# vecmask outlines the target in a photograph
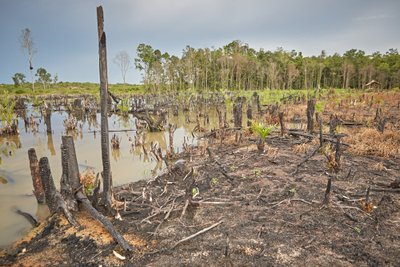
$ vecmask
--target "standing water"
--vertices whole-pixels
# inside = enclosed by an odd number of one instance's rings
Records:
[[[36,125],[27,127],[22,119],[18,118],[18,128],[20,133],[18,136],[0,137],[0,213],[2,217],[0,221],[0,247],[4,247],[23,236],[32,227],[28,220],[15,212],[19,210],[29,213],[39,221],[44,220],[48,215],[47,205],[38,205],[32,191],[33,189],[28,157],[28,149],[34,148],[38,157],[48,157],[52,173],[56,185],[58,188],[61,175],[61,136],[66,134],[63,121],[69,117],[65,111],[52,112],[51,120],[53,134],[46,134],[46,127],[39,111],[29,106],[25,117],[32,117]],[[169,144],[168,131],[152,133],[146,131],[144,144],[149,154],[143,153],[143,147],[134,145],[136,132],[135,119],[130,115],[124,118],[113,114],[109,119],[110,139],[115,134],[121,141],[119,150],[111,149],[111,168],[114,186],[132,182],[153,177],[160,173],[164,168],[163,164],[157,162],[150,153],[150,145],[152,141],[158,143],[164,154]],[[100,115],[98,114],[91,120],[78,120],[78,130],[67,133],[74,137],[75,145],[80,171],[91,168],[97,173],[102,171],[100,136]],[[186,123],[184,115],[180,114],[179,116],[169,117],[168,122],[177,126],[174,136],[174,144],[176,152],[182,149],[182,144],[185,137],[194,142],[191,132],[194,126]],[[130,131],[118,131],[128,129]]]

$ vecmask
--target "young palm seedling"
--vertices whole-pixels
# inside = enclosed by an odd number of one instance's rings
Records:
[[[257,147],[259,151],[260,152],[264,152],[265,142],[266,139],[270,133],[273,128],[273,126],[267,126],[262,123],[258,122],[253,122],[251,127],[252,131],[258,135],[259,139],[257,143]]]

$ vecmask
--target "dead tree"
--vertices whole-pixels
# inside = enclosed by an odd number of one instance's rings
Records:
[[[32,179],[34,191],[33,192],[36,198],[38,203],[44,203],[45,201],[45,194],[41,179],[40,180],[39,166],[37,157],[36,152],[34,148],[32,148],[28,150],[28,154],[29,160]]]
[[[44,119],[46,126],[47,130],[46,128],[47,133],[52,133],[51,120],[51,107],[47,107],[45,110],[44,115]]]
[[[134,112],[133,115],[134,116],[138,119],[146,122],[149,127],[150,132],[156,132],[161,131],[163,127],[163,123],[164,123],[166,119],[167,111],[164,110],[160,111],[159,117],[156,119],[149,115],[147,108],[144,113],[144,114],[138,112]]]
[[[381,108],[377,108],[376,113],[374,120],[378,131],[380,131],[382,133],[384,132],[385,126],[388,120],[388,118],[384,117],[382,114],[382,110]]]
[[[170,150],[169,152],[171,156],[175,155],[174,146],[174,132],[175,132],[177,127],[175,126],[177,125],[169,124],[168,130],[169,136],[169,150]]]
[[[279,112],[279,120],[281,128],[281,136],[283,136],[286,132],[286,128],[284,122],[284,112]]]
[[[262,110],[261,111],[260,99],[259,94],[258,96],[257,92],[254,92],[252,96],[253,100],[255,103],[257,107],[257,110],[258,114],[261,114]]]
[[[337,115],[331,115],[329,125],[329,134],[332,138],[334,136],[337,128],[340,124],[340,120],[338,119]]]
[[[250,101],[247,108],[246,116],[247,114],[247,126],[250,127],[251,127],[253,118],[252,113],[252,109]]]
[[[234,125],[235,128],[241,128],[242,126],[242,110],[243,100],[241,97],[237,97],[234,103],[233,107]]]
[[[100,93],[101,115],[101,143],[102,159],[103,169],[102,173],[103,179],[103,195],[104,193],[103,202],[108,212],[112,213],[112,201],[113,203],[112,184],[110,158],[109,138],[108,129],[108,100],[109,96],[108,91],[107,62],[106,39],[106,35],[103,29],[104,25],[103,9],[101,5],[97,9],[98,36],[99,48],[99,62],[100,84]]]
[[[328,206],[330,203],[330,197],[332,182],[332,177],[330,176],[329,175],[327,185],[324,198],[323,205]]]
[[[324,142],[323,133],[323,124],[322,119],[320,116],[318,121],[319,125],[319,134],[320,148],[324,147],[323,146],[323,140]]]
[[[65,202],[60,193],[56,190],[53,178],[51,172],[49,163],[47,157],[42,157],[39,162],[39,167],[40,177],[44,188],[46,203],[49,208],[51,215],[58,212],[62,212],[70,223],[75,226],[79,226],[77,222],[69,210]]]
[[[339,172],[341,165],[341,153],[342,155],[341,146],[341,137],[343,136],[337,135],[337,139],[335,145],[335,163],[336,161],[335,168],[334,169],[336,173]]]
[[[311,98],[307,101],[307,131],[312,134],[314,129],[314,118],[315,106],[316,102],[315,99]]]
[[[130,251],[133,249],[128,242],[118,233],[109,220],[94,208],[84,192],[84,186],[81,184],[80,179],[79,171],[73,139],[71,136],[62,136],[62,164],[61,193],[56,190],[48,161],[46,157],[40,159],[39,163],[40,175],[44,188],[47,204],[51,213],[62,212],[70,223],[75,226],[79,226],[71,211],[78,211],[78,202],[88,212],[90,216],[101,223],[114,239],[124,250]]]

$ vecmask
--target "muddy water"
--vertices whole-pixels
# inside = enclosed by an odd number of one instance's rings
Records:
[[[0,247],[3,247],[22,237],[31,227],[28,221],[20,215],[16,214],[15,210],[19,209],[32,214],[39,222],[47,217],[48,211],[46,205],[38,205],[32,193],[32,183],[27,150],[35,147],[38,158],[45,156],[48,157],[56,186],[59,186],[59,181],[61,174],[61,157],[60,153],[61,137],[65,133],[63,122],[69,115],[64,112],[53,112],[51,117],[53,134],[47,134],[45,125],[39,111],[29,107],[27,114],[28,118],[32,114],[39,126],[35,128],[26,128],[23,120],[19,118],[19,136],[0,138]],[[114,186],[143,179],[151,178],[163,170],[164,166],[157,163],[151,155],[145,156],[141,147],[132,147],[130,139],[134,141],[135,131],[110,132],[110,138],[114,134],[121,138],[121,148],[117,150],[111,150],[111,166]],[[100,118],[98,113],[95,121],[79,121],[78,131],[73,133],[80,171],[93,167],[96,173],[102,170],[100,143]],[[189,137],[190,142],[196,142],[191,133],[194,127],[196,112],[190,112],[191,123],[186,123],[185,115],[181,113],[177,117],[169,116],[168,122],[177,125],[177,129],[174,135],[175,150],[182,150],[183,137]],[[123,119],[113,114],[109,119],[109,130],[115,130],[128,129],[135,130],[135,118],[131,117]],[[145,146],[150,152],[150,141],[157,141],[164,152],[169,144],[168,131],[155,133],[146,133]],[[215,125],[215,116],[210,116],[211,125]]]

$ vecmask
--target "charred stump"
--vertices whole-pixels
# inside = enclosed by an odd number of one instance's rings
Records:
[[[329,134],[332,138],[334,136],[337,128],[340,124],[340,120],[338,119],[337,115],[331,115],[329,125]]]
[[[250,127],[251,127],[253,118],[252,113],[252,108],[250,102],[249,105],[248,105],[246,114],[247,116],[247,126]]]
[[[35,149],[33,148],[32,148],[28,150],[28,154],[29,160],[32,179],[33,185],[33,192],[36,198],[38,203],[45,203],[45,194],[44,190],[40,176],[39,169],[39,165]]]
[[[234,103],[233,107],[234,125],[235,128],[241,128],[242,126],[242,109],[243,101],[241,97],[237,97]]]
[[[40,177],[44,188],[46,203],[48,205],[49,209],[52,214],[59,212],[62,212],[70,223],[75,226],[79,226],[77,222],[69,210],[65,202],[60,193],[56,190],[47,156],[40,159],[39,164]]]
[[[307,101],[307,131],[311,134],[313,133],[314,127],[314,118],[315,106],[316,102],[315,99],[311,98]]]
[[[108,130],[108,102],[109,98],[108,89],[107,58],[106,39],[106,35],[103,29],[104,25],[103,9],[101,5],[97,9],[98,36],[99,48],[99,62],[100,84],[101,123],[101,147],[102,155],[103,173],[102,171],[103,179],[103,193],[104,195],[103,202],[105,206],[109,213],[113,213],[112,202],[113,202],[112,185],[111,171],[110,158],[109,137]]]
[[[51,134],[52,133],[51,118],[51,108],[49,107],[45,109],[44,116],[44,121],[46,125],[46,129],[47,133]]]
[[[282,136],[286,133],[286,129],[284,121],[284,112],[279,112],[279,119],[281,131],[281,136]]]

